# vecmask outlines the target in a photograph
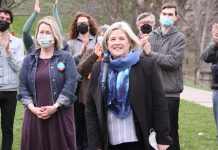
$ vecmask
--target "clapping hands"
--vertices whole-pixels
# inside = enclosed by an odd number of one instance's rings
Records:
[[[3,37],[1,35],[0,38],[0,43],[4,45],[2,45],[0,47],[0,54],[2,54],[2,46],[6,49],[6,52],[7,56],[10,56],[10,52],[11,54],[10,50],[9,45],[10,47],[10,35],[9,34],[5,34],[7,35]]]
[[[149,35],[147,34],[143,34],[142,36],[141,34],[140,40],[141,46],[142,46],[145,53],[146,54],[148,55],[151,51],[151,46],[149,40]]]
[[[103,48],[101,43],[97,42],[95,46],[95,51],[94,51],[97,56],[101,56],[103,52]]]
[[[212,27],[212,39],[215,43],[217,47],[218,45],[218,25],[216,22]]]

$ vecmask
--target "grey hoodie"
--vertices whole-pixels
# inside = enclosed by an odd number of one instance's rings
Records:
[[[186,37],[181,32],[180,33],[174,25],[169,31],[166,35],[162,35],[160,27],[159,27],[153,31],[150,35],[150,39],[151,47],[152,50],[148,56],[153,58],[157,64],[159,69],[158,69],[160,74],[166,97],[179,97],[181,92],[183,91],[183,76],[182,67],[184,55],[184,50],[186,46]]]

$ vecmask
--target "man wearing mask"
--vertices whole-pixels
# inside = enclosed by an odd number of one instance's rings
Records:
[[[0,11],[0,100],[1,118],[2,140],[2,150],[10,150],[12,149],[13,137],[13,126],[16,107],[17,100],[16,98],[18,86],[17,73],[20,70],[24,56],[24,52],[22,40],[17,38],[10,34],[9,34],[8,30],[10,25],[13,21],[13,15],[11,11],[7,9],[1,8]]]
[[[139,14],[136,20],[136,25],[138,29],[139,34],[138,35],[139,39],[141,36],[141,35],[150,33],[153,29],[154,31],[154,29],[156,22],[154,14],[153,14],[149,12],[143,12],[145,13],[141,13],[140,16]]]
[[[149,36],[144,34],[140,42],[143,44],[144,54],[150,57],[157,63],[163,86],[165,93],[166,99],[167,97],[170,120],[171,130],[170,135],[173,139],[173,145],[170,146],[169,150],[179,150],[180,148],[179,141],[178,128],[178,118],[180,99],[180,94],[183,89],[183,81],[182,66],[184,54],[184,50],[186,46],[186,37],[176,28],[175,23],[179,17],[177,13],[177,6],[173,3],[169,2],[164,4],[161,8],[160,19],[160,27],[156,28]]]

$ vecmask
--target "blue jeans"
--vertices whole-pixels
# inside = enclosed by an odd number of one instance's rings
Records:
[[[212,96],[213,102],[213,109],[215,122],[217,131],[217,135],[218,133],[218,90],[213,90]],[[217,142],[218,140],[218,134],[217,136]]]

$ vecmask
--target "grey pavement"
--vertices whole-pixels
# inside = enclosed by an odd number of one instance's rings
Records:
[[[191,101],[198,104],[208,107],[212,107],[212,92],[210,91],[203,90],[190,87],[186,86],[184,86],[184,89],[180,96],[182,100],[183,99],[189,101]]]

